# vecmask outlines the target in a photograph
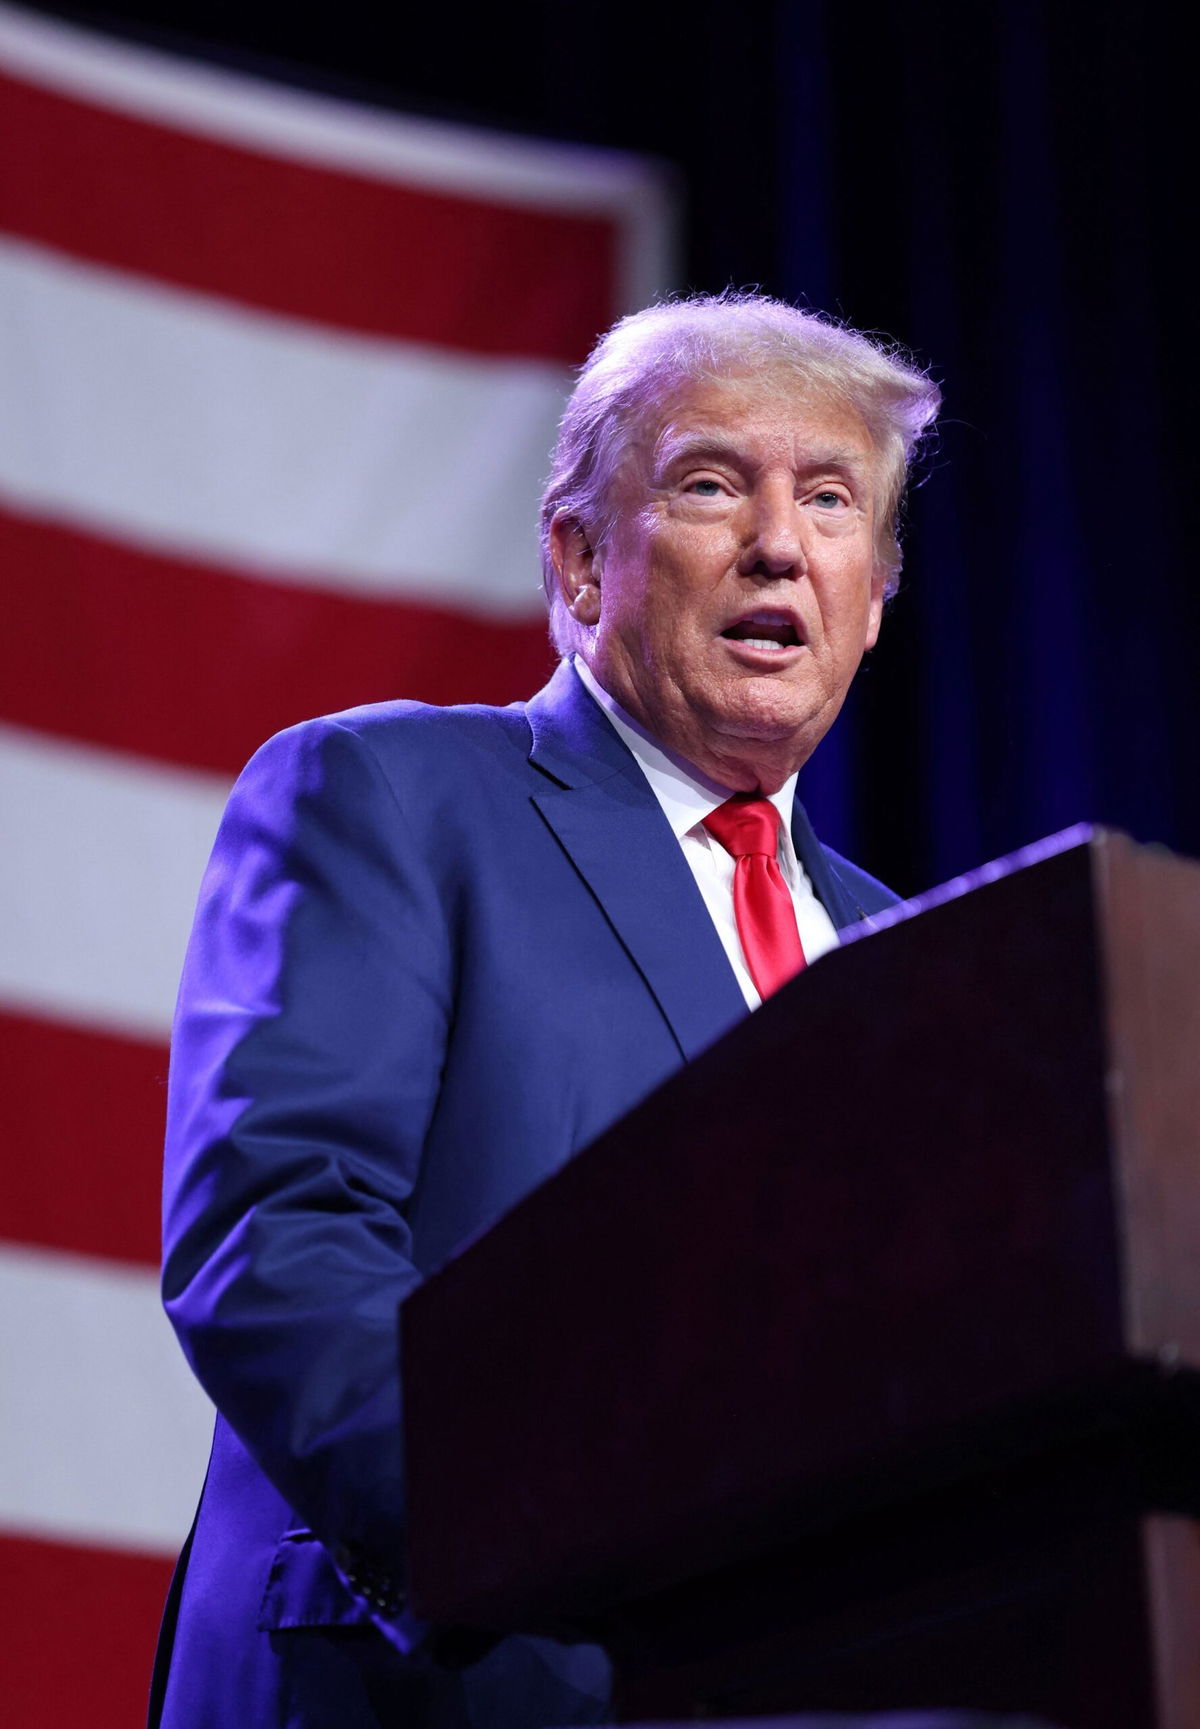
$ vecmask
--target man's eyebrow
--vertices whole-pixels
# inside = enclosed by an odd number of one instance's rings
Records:
[[[707,458],[723,459],[738,463],[746,461],[746,455],[737,441],[716,431],[685,434],[674,440],[669,434],[660,442],[656,455],[655,467],[660,474],[684,462],[702,461]],[[833,471],[857,477],[869,473],[872,465],[872,455],[864,450],[829,449],[807,452],[798,472],[808,474],[820,471]]]
[[[740,460],[738,443],[726,435],[715,431],[684,434],[673,438],[669,433],[661,440],[656,451],[656,467],[665,469],[682,461],[693,461],[709,457],[715,457]]]
[[[805,467],[822,467],[854,469],[869,466],[870,458],[866,452],[855,450],[830,450],[812,452]]]

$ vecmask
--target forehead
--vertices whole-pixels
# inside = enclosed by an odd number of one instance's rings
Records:
[[[873,478],[878,453],[865,422],[853,405],[789,375],[768,374],[713,380],[684,380],[648,406],[632,433],[627,450],[640,479],[652,483],[665,479],[669,470],[681,463],[710,456],[754,467],[784,464],[797,472],[829,465],[859,472],[864,482]]]

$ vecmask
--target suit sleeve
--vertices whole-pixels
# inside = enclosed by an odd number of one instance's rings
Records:
[[[451,1019],[453,964],[446,912],[435,881],[369,743],[344,725],[322,720],[281,735],[258,752],[233,791],[204,881],[181,986],[172,1051],[164,1209],[166,1306],[198,1378],[264,1472],[355,1582],[353,1559],[394,1567],[401,1552],[404,1522],[396,1316],[398,1305],[417,1280],[406,1216],[437,1095]]]

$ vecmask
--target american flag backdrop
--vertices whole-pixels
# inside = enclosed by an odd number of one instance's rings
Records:
[[[196,887],[230,779],[270,732],[314,712],[391,696],[503,701],[531,693],[549,668],[533,534],[536,499],[571,367],[616,314],[671,286],[671,189],[661,170],[638,160],[396,116],[129,46],[0,3],[0,1110],[5,1129],[0,1162],[0,1717],[10,1729],[125,1729],[141,1715],[161,1600],[203,1476],[211,1417],[158,1311],[159,1172],[169,1018]]]

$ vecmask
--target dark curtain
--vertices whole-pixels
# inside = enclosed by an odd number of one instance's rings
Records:
[[[914,889],[1086,817],[1200,853],[1200,690],[1193,639],[1198,615],[1191,555],[1191,459],[1183,408],[1192,370],[1185,181],[1188,64],[1158,27],[1146,28],[1123,6],[880,6],[852,33],[846,11],[824,1],[780,8],[785,106],[781,274],[786,292],[829,304],[858,324],[901,334],[945,383],[946,425],[911,504],[906,582],[860,688],[834,774],[845,768],[853,796],[817,780],[807,793],[816,814],[901,888]]]
[[[1163,17],[1104,0],[1088,5],[879,0],[693,0],[685,7],[630,0],[533,0],[484,15],[346,0],[325,12],[247,0],[120,0],[59,11],[384,103],[657,153],[677,163],[687,198],[686,284],[706,290],[750,282],[902,339],[945,384],[946,423],[909,510],[906,581],[847,713],[804,774],[804,795],[823,833],[903,891],[913,891],[1084,817],[1200,855],[1200,690],[1193,637],[1200,618],[1191,554],[1192,293],[1191,54]]]

